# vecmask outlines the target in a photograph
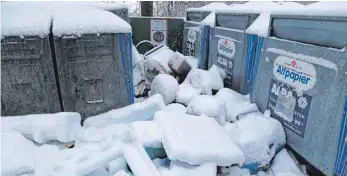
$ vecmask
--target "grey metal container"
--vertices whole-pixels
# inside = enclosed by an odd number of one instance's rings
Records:
[[[327,175],[347,176],[347,121],[346,117],[347,103],[347,17],[305,16],[272,15],[271,20],[270,38],[264,40],[260,56],[256,58],[255,84],[251,96],[251,100],[256,103],[261,111],[270,110],[272,116],[280,121],[285,128],[288,145],[313,165]]]
[[[245,31],[259,15],[254,13],[216,12],[216,25],[214,28],[210,28],[209,60],[208,65],[209,69],[213,64],[215,64],[225,70],[227,77],[225,80],[225,87],[231,88],[236,91],[246,94],[247,92],[244,87],[244,82],[246,81],[247,67],[249,64],[252,69],[252,63],[253,57],[252,53],[254,53],[255,47],[256,36],[249,39],[248,40]],[[250,57],[250,59],[246,59],[246,57]]]
[[[68,37],[70,36],[55,37],[54,42],[56,58],[61,92],[64,111],[75,111],[80,113],[84,118],[128,105],[133,103],[134,99],[132,81],[132,58],[131,53],[132,44],[131,33],[126,34],[120,33],[114,33],[110,34],[94,34],[84,35],[80,37]]]
[[[46,113],[52,113],[61,111],[53,66],[49,37],[48,35],[43,38],[37,36],[13,37],[9,36],[1,39],[1,106],[2,104],[1,115],[3,116],[31,114]]]
[[[184,21],[183,42],[183,54],[189,56],[193,56],[199,59],[198,63],[200,69],[207,69],[208,65],[208,55],[209,33],[209,26],[203,25],[202,26],[200,22],[211,12],[200,11],[198,12],[193,11],[195,12],[187,12],[187,18],[185,22]]]

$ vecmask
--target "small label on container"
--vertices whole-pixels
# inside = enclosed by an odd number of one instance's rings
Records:
[[[192,30],[188,30],[187,40],[186,47],[186,55],[189,56],[194,56],[195,52],[195,42],[197,38],[196,33],[196,31]]]
[[[308,95],[304,93],[295,91],[296,89],[273,79],[272,78],[270,85],[269,95],[268,100],[268,108],[271,112],[272,117],[273,117],[280,121],[283,125],[285,127],[293,132],[303,138],[304,136],[307,120],[308,119],[312,96]]]
[[[235,45],[233,41],[228,39],[220,38],[218,41],[218,51],[217,56],[216,65],[222,68],[226,73],[226,77],[224,81],[225,87],[227,87],[231,88],[232,84],[232,75],[234,64],[235,49]]]

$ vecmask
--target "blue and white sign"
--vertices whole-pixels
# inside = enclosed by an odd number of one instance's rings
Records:
[[[269,95],[268,102],[268,108],[271,112],[271,115],[282,123],[284,127],[292,131],[296,134],[303,138],[304,136],[307,121],[311,104],[312,96],[305,94],[301,92],[297,92],[296,89],[273,79],[272,78],[270,85]]]
[[[232,84],[232,75],[234,64],[234,58],[236,50],[235,49],[235,43],[231,40],[223,38],[220,38],[218,41],[218,47],[217,60],[216,65],[222,68],[226,73],[226,77],[224,81],[225,87],[227,87],[231,88]]]
[[[273,72],[276,79],[293,87],[301,90],[306,91],[311,89],[315,86],[316,82],[316,70],[314,66],[312,64],[295,59],[284,56],[278,56],[275,61],[274,63]]]
[[[221,38],[221,39],[218,40],[218,53],[228,58],[231,58],[235,56],[235,43],[231,40]]]

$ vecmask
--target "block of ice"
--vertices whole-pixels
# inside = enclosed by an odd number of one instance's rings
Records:
[[[167,105],[166,108],[163,109],[163,111],[177,113],[186,113],[186,109],[187,110],[185,106],[181,104],[177,103],[174,103]]]
[[[122,170],[120,171],[119,171],[112,176],[130,176],[129,173],[123,170]]]
[[[226,104],[226,117],[227,121],[236,121],[238,116],[244,114],[246,114],[250,112],[257,112],[258,110],[257,106],[253,103],[251,103],[247,97],[233,90],[226,88],[222,88],[224,89],[219,90],[215,96],[217,98],[224,101]]]
[[[179,88],[178,87],[178,83],[176,79],[172,76],[167,74],[158,74],[153,80],[151,86],[151,93],[152,95],[159,94],[163,97],[163,100],[166,105],[173,102],[175,99]]]
[[[251,173],[255,173],[257,171],[268,167],[272,158],[274,157],[275,153],[279,150],[284,146],[286,142],[284,130],[280,122],[272,118],[265,116],[259,112],[254,112],[242,116],[238,121],[234,123],[230,123],[224,126],[224,128],[229,135],[236,143],[239,146],[245,157],[245,162],[243,167],[250,169]]]
[[[131,127],[136,137],[144,147],[163,148],[161,143],[162,139],[162,135],[160,130],[157,124],[153,121],[136,121],[131,124]]]
[[[158,124],[162,132],[162,142],[169,159],[182,161],[194,165],[199,165],[210,162],[216,163],[219,166],[228,166],[233,164],[237,164],[241,165],[244,161],[244,157],[243,154],[239,148],[230,138],[220,125],[215,120],[204,115],[200,116],[196,116],[159,111],[155,113],[155,120]]]
[[[226,105],[224,100],[221,100],[213,96],[209,95],[199,95],[192,100],[187,107],[187,114],[199,116],[203,114],[216,119],[220,125],[224,125],[226,121]]]
[[[11,127],[6,127],[7,130],[10,129],[17,131],[38,143],[45,143],[52,140],[57,140],[61,142],[71,142],[75,140],[81,128],[80,122],[81,120],[80,114],[75,112],[61,112],[53,114],[35,114],[20,116],[8,116],[0,119],[5,125],[9,125]]]
[[[105,126],[109,124],[122,123],[130,123],[136,121],[145,120],[149,120],[153,119],[153,114],[157,111],[162,109],[165,108],[165,104],[164,104],[162,96],[157,94],[152,96],[141,103],[136,103],[122,108],[111,110],[105,113],[94,116],[88,117],[84,122],[83,126],[86,127],[90,127],[92,126],[97,127],[101,127]]]
[[[84,176],[111,176],[104,168],[100,168],[96,170]]]

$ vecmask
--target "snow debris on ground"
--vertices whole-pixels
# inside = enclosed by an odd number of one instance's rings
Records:
[[[271,159],[273,158],[277,151],[284,147],[286,142],[284,130],[280,122],[274,119],[265,116],[259,112],[252,112],[242,116],[238,121],[234,123],[230,123],[224,126],[224,129],[240,148],[246,158],[243,167],[250,169],[252,172],[256,171],[261,168],[266,167],[270,164]]]
[[[155,113],[155,117],[154,118],[162,132],[162,142],[168,157],[171,160],[177,160],[194,165],[199,165],[211,162],[215,163],[219,166],[228,166],[233,164],[237,164],[241,165],[244,161],[244,157],[243,154],[238,147],[230,138],[219,124],[215,120],[204,115],[200,116],[194,116],[160,111]]]
[[[276,175],[280,175],[289,174],[299,176],[303,176],[305,175],[301,172],[296,163],[289,154],[286,149],[282,149],[274,158],[272,162],[271,169],[275,176]]]
[[[119,171],[112,176],[131,176],[128,174],[129,173],[123,170]]]
[[[156,168],[152,161],[147,154],[143,147],[135,138],[133,142],[125,143],[123,147],[123,153],[124,157],[126,160],[134,175],[139,176],[150,176],[148,175],[155,176],[160,176],[159,172]]]
[[[227,176],[251,176],[251,175],[248,169],[241,168],[237,166],[231,166],[229,169],[229,175]]]
[[[224,100],[221,100],[213,96],[209,95],[200,95],[196,97],[189,103],[189,104],[187,108],[187,114],[199,116],[204,114],[208,116],[209,117],[215,118],[220,125],[224,125],[226,121],[226,104]]]
[[[67,8],[60,8],[55,11],[53,19],[53,28],[52,30],[54,35],[59,37],[63,35],[75,35],[80,36],[84,34],[90,34],[113,33],[130,33],[132,30],[130,25],[125,21],[116,15],[110,12],[90,7],[77,7],[73,8],[69,7]]]
[[[160,130],[157,124],[153,121],[136,121],[131,124],[132,129],[134,132],[136,136],[144,147],[162,148],[162,144],[161,143],[162,139],[162,135]]]
[[[179,89],[177,80],[172,76],[167,74],[158,74],[154,79],[151,85],[151,93],[152,95],[159,94],[163,97],[163,100],[166,105],[171,103],[176,99],[176,95]]]
[[[110,175],[104,168],[100,168],[96,170],[84,176],[110,176]]]
[[[3,130],[14,130],[19,132],[28,138],[38,143],[45,143],[52,140],[57,140],[61,142],[71,142],[75,140],[81,127],[80,123],[81,119],[80,114],[75,112],[59,112],[61,113],[49,114],[37,114],[18,116],[10,116],[2,117],[1,119]]]
[[[90,126],[99,127],[106,126],[107,124],[122,123],[130,123],[135,121],[144,120],[150,120],[152,119],[155,112],[160,110],[166,107],[164,103],[163,99],[161,95],[154,95],[150,97],[145,101],[141,103],[136,103],[122,108],[116,109],[94,116],[88,117],[84,122],[84,127],[92,127]]]
[[[177,161],[172,161],[170,164],[170,170],[169,168],[170,175],[175,176],[216,176],[217,172],[217,168],[216,164],[212,163],[209,163],[203,164],[199,166],[193,166],[183,162]]]
[[[211,65],[213,66],[207,71],[210,73],[210,77],[212,81],[211,82],[211,88],[214,90],[219,90],[223,88],[224,88],[224,79],[226,78],[226,74],[224,70],[219,67],[215,65]]]
[[[107,165],[108,167],[108,173],[111,175],[113,175],[120,171],[128,171],[127,166],[127,164],[125,159],[122,155],[122,157],[120,157],[112,161]]]
[[[177,103],[174,103],[167,105],[166,108],[163,109],[163,111],[175,113],[186,113],[187,109],[184,105]]]
[[[251,103],[247,97],[233,90],[226,88],[224,88],[219,90],[215,96],[217,98],[224,101],[226,104],[226,120],[229,121],[235,122],[236,121],[238,116],[244,114],[246,114],[252,112],[257,112],[258,110],[257,106],[253,103]]]
[[[179,60],[182,59],[186,61],[187,61],[187,62],[190,66],[192,69],[197,69],[198,67],[198,59],[192,56],[185,56],[178,52],[175,52],[176,56]]]
[[[18,132],[11,131],[13,132],[1,132],[1,158],[2,162],[1,167],[1,176],[12,176],[24,174],[30,174],[34,172],[35,162],[34,164],[35,156],[34,151],[37,149],[34,143],[26,138]]]

